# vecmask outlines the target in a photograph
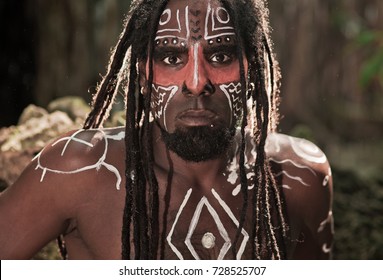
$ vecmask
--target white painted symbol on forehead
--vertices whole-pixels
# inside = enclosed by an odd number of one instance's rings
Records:
[[[221,7],[216,8],[212,8],[209,0],[207,10],[205,24],[205,29],[204,40],[210,40],[214,38],[225,36],[235,35],[234,31],[234,27],[231,25],[231,21],[230,16],[228,12],[225,8]]]
[[[184,12],[184,17],[185,21],[183,22],[180,21],[180,10],[173,11],[170,9],[165,9],[160,18],[158,31],[157,31],[155,40],[172,37],[178,37],[176,38],[187,40],[189,37],[189,9],[186,5]],[[176,18],[177,26],[175,29],[170,22],[174,16]],[[182,32],[186,34],[184,38],[182,35]]]

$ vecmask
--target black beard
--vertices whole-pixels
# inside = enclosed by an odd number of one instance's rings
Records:
[[[195,162],[199,162],[217,158],[227,152],[228,149],[233,140],[235,132],[235,129],[224,128],[222,127],[211,127],[204,126],[200,127],[192,127],[180,129],[177,128],[173,133],[169,133],[161,128],[162,138],[168,149],[176,153],[178,156],[187,161]]]

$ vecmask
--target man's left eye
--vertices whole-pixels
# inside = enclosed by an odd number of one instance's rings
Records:
[[[218,64],[226,63],[230,62],[232,59],[232,57],[226,54],[222,53],[217,53],[219,54],[215,54],[210,57],[210,61],[214,63],[220,63]]]
[[[182,60],[178,57],[174,55],[170,55],[166,57],[163,60],[164,63],[168,65],[174,65],[172,66],[178,65],[182,63]]]

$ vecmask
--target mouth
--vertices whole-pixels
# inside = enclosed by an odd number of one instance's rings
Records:
[[[183,112],[179,114],[177,118],[183,125],[188,126],[213,126],[217,118],[217,115],[213,112],[209,110],[203,109],[198,109],[196,110],[192,109]]]

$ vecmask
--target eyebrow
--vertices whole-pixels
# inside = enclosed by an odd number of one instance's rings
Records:
[[[219,52],[223,52],[234,53],[234,55],[237,51],[237,46],[234,44],[225,44],[221,45],[208,46],[205,48],[203,50],[204,55],[210,55]]]
[[[165,55],[170,53],[178,55],[185,54],[189,51],[188,50],[186,47],[180,46],[156,46],[154,49],[153,53],[153,57],[156,58],[160,58]]]

